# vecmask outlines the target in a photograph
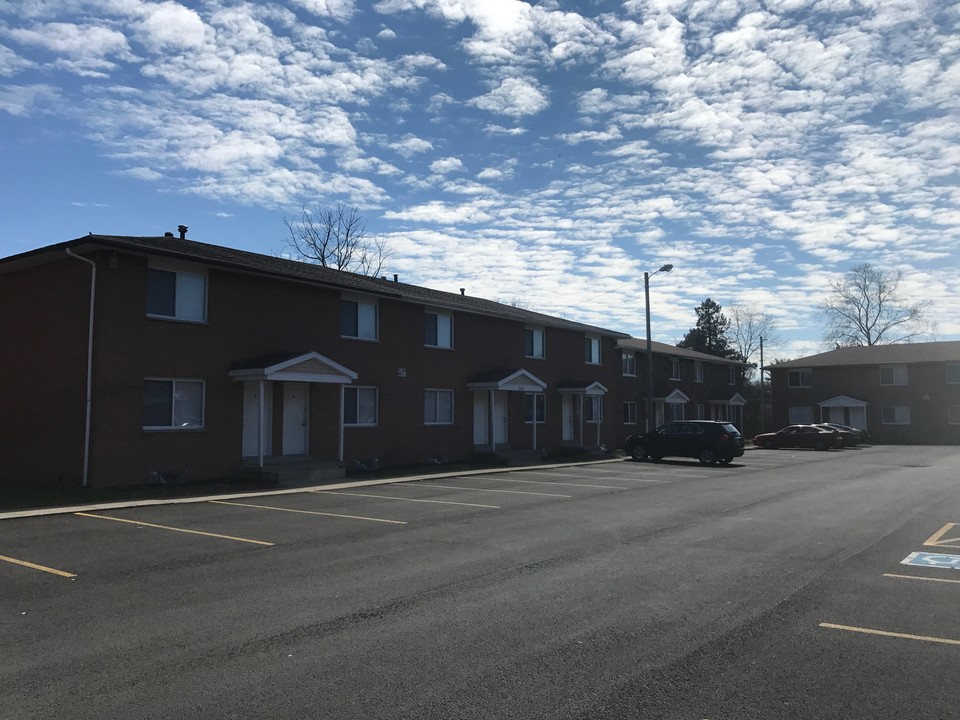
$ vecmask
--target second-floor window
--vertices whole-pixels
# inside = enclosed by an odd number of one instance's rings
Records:
[[[671,358],[671,380],[678,380],[681,378],[680,373],[680,360],[677,358]]]
[[[946,366],[946,382],[949,384],[960,384],[960,364],[950,364]]]
[[[908,371],[906,365],[893,365],[891,366],[880,366],[880,385],[908,385]]]
[[[206,276],[196,273],[150,267],[148,271],[146,315],[153,317],[195,322],[206,322]]]
[[[545,331],[541,328],[533,328],[527,327],[524,332],[524,353],[526,357],[537,358],[545,358]]]
[[[378,340],[377,306],[376,302],[367,300],[341,299],[341,315],[340,319],[341,337],[369,340]]]
[[[699,383],[704,383],[704,367],[702,361],[695,361],[694,368],[695,366],[695,381]]]
[[[738,373],[738,368],[732,365],[728,367],[728,384],[733,385],[737,385]]]
[[[808,368],[800,368],[788,370],[788,387],[793,388],[805,388],[812,387],[812,369]],[[792,420],[791,424],[796,424]]]
[[[451,315],[442,313],[425,312],[425,345],[430,347],[445,348],[453,348],[453,319]]]
[[[636,376],[636,354],[632,352],[623,351],[622,356],[622,374],[625,376]]]
[[[600,338],[595,336],[585,336],[585,362],[589,364],[600,364]]]

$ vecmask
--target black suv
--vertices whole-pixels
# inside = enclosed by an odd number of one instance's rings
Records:
[[[717,463],[727,464],[744,454],[744,444],[742,436],[735,426],[726,422],[699,420],[668,422],[653,431],[628,437],[625,444],[625,452],[634,459],[639,461],[648,459],[659,460],[666,456],[676,456],[696,458],[705,466]]]

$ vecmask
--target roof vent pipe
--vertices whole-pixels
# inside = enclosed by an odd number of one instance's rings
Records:
[[[394,282],[398,282],[398,274],[394,273],[396,274],[393,274],[393,278]]]
[[[164,233],[164,237],[166,237],[173,238],[174,236],[172,232],[167,231],[167,232]]]
[[[180,224],[182,225],[178,225],[178,230],[180,235],[180,239],[186,239],[186,235],[188,228],[188,226],[184,225]]]
[[[465,294],[465,288],[460,288],[460,292],[463,297]]]

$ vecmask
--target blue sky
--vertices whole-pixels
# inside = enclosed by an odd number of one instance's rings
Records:
[[[859,262],[904,272],[903,295],[928,301],[941,339],[960,339],[960,4],[938,0],[549,0],[534,4],[512,0],[291,0],[265,3],[235,0],[17,0],[0,4],[0,257],[88,234],[157,235],[186,223],[192,239],[271,254],[283,253],[288,219],[304,204],[344,202],[362,209],[370,231],[382,235],[394,251],[387,270],[408,282],[505,301],[644,336],[642,273],[669,262],[676,266],[650,283],[655,339],[675,343],[695,321],[694,308],[707,296],[725,306],[752,306],[773,314],[785,343],[770,353],[790,358],[821,350],[821,321],[815,309],[833,280]]]

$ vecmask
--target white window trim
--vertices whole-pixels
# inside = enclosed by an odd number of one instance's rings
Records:
[[[546,332],[544,327],[540,326],[525,326],[524,331],[524,357],[532,359],[546,359]],[[541,338],[541,354],[526,354],[526,335],[527,331],[531,331],[535,333],[539,333]],[[536,343],[534,343],[534,351],[535,347]]]
[[[172,390],[175,400],[176,383],[181,382],[201,383],[201,423],[199,427],[182,427],[171,425],[160,425],[154,426],[142,425],[143,430],[149,432],[200,432],[205,430],[206,400],[206,380],[199,378],[148,377],[143,377],[144,382],[150,381],[165,382],[170,382],[174,384]]]
[[[202,319],[192,319],[169,315],[146,312],[145,316],[150,319],[199,325],[208,324],[209,275],[206,269],[183,263],[169,262],[155,262],[151,260],[148,264],[148,270],[156,270],[173,273],[177,275],[189,275],[202,278],[204,287],[202,309]]]
[[[625,377],[637,377],[636,366],[636,352],[628,351],[622,351],[621,365],[622,371],[622,375]],[[632,361],[627,364],[631,364],[633,368],[633,372],[627,372],[623,367],[625,362],[624,359],[629,356],[632,357]]]
[[[891,405],[889,406],[881,406],[881,424],[891,426],[909,426],[911,423],[911,417],[910,406],[904,405],[901,406]],[[888,408],[894,409],[894,422],[887,422],[884,418],[884,411]],[[901,421],[897,419],[900,414],[896,411],[899,409],[906,409],[906,421]]]
[[[636,425],[638,421],[637,402],[635,401],[623,401],[624,409],[631,405],[633,409],[632,414],[633,418],[632,420],[624,419],[624,425]]]
[[[670,380],[681,380],[681,362],[679,358],[671,358],[671,375]]]
[[[543,393],[526,393],[524,402],[525,402],[524,410],[525,424],[530,425],[534,424],[541,425],[545,425],[546,423],[547,412],[546,405],[546,395]],[[536,400],[537,396],[543,398],[543,419],[541,420],[536,419]],[[526,420],[526,402],[533,402],[533,412],[534,420]],[[527,400],[527,398],[532,398],[532,400]]]
[[[703,361],[695,361],[694,365],[695,371],[695,382],[700,383],[704,383],[704,366]]]
[[[584,395],[584,405],[596,402],[599,417],[594,419],[587,419],[585,406],[583,412],[584,422],[588,424],[594,424],[603,423],[604,406],[603,397],[602,395]]]
[[[338,307],[338,313],[342,311],[342,302],[346,301],[361,304],[373,305],[375,311],[374,338],[367,338],[356,335],[348,335],[340,334],[341,338],[355,341],[376,343],[380,341],[380,329],[379,331],[380,319],[379,303],[377,298],[368,296],[352,294],[341,294],[341,307]],[[337,322],[341,323],[340,328],[342,331],[342,325],[341,316],[338,314]],[[358,327],[357,331],[359,334],[359,306],[358,309]]]
[[[591,341],[591,349],[593,343],[596,342],[596,360],[585,360],[585,364],[594,365],[602,365],[602,344],[600,336],[588,334],[584,336],[586,341],[587,340]]]
[[[909,373],[907,365],[883,365],[879,367],[880,381],[880,386],[905,386],[909,385]],[[890,370],[893,375],[893,382],[885,383],[883,379],[884,370]]]
[[[341,420],[344,427],[363,428],[379,427],[379,386],[344,385],[342,388],[342,399],[341,406],[343,407]],[[355,390],[371,389],[375,391],[376,403],[376,409],[375,411],[376,417],[373,423],[361,423],[363,422],[350,423],[346,422],[345,418],[346,410],[346,393],[350,389],[357,389]],[[357,394],[357,416],[359,419],[359,391]]]
[[[439,318],[446,318],[449,320],[450,340],[450,345],[444,345],[438,344],[434,345],[427,343],[425,338],[424,346],[431,349],[449,350],[453,350],[455,346],[455,341],[454,318],[452,312],[443,311],[430,308],[426,308],[424,315],[434,315],[438,320],[437,336],[439,341],[440,332],[439,331]]]
[[[787,385],[788,389],[796,389],[811,388],[813,387],[812,380],[812,368],[795,368],[787,370]],[[804,373],[809,373],[809,384],[799,384],[795,385],[790,383],[790,378],[792,373],[798,373],[800,377],[800,381],[802,382]]]
[[[454,425],[456,416],[455,411],[455,394],[454,390],[447,388],[424,388],[424,426],[449,426]],[[447,421],[438,420],[430,421],[426,420],[426,393],[436,393],[438,401],[440,393],[449,393],[450,398],[451,420]],[[436,405],[438,411],[437,416],[439,419],[439,401]]]

